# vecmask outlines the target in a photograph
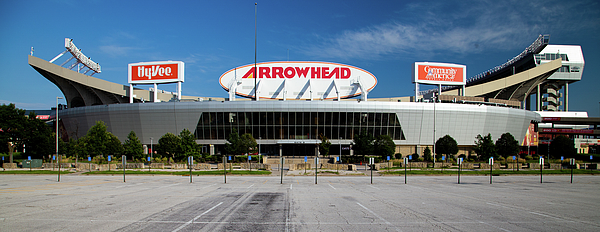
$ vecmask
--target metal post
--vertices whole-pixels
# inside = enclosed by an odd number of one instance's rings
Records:
[[[405,173],[404,178],[405,176],[404,180],[405,178],[405,184],[407,184],[407,170],[408,162],[409,164],[408,158],[405,157],[404,159]]]
[[[540,183],[543,183],[543,174],[544,158],[542,157],[540,157]]]
[[[226,171],[227,157],[225,156],[223,156],[223,160],[224,174],[224,182],[226,185]]]
[[[370,158],[370,163],[369,161],[370,164],[369,164],[371,171],[371,184],[373,184],[373,168],[374,164],[373,163],[375,162],[371,162],[372,159],[374,159],[374,158]]]
[[[460,184],[460,176],[462,164],[462,158],[458,158],[459,165],[458,176],[458,184]]]
[[[58,142],[59,136],[59,109],[58,100],[63,98],[57,96],[56,101],[56,139],[56,155],[58,158],[58,152],[59,146]],[[58,182],[60,182],[60,163],[59,161],[58,176]],[[12,161],[12,155],[11,157],[11,163]]]
[[[318,157],[315,157],[315,184],[318,184],[317,178],[318,168],[318,164],[317,166],[318,162]]]
[[[493,174],[492,176],[493,164],[493,158],[492,156],[489,160],[490,170],[490,184],[492,184],[492,178]]]
[[[193,158],[194,157],[190,156],[188,158],[188,163],[190,174],[190,182],[191,184],[193,180],[192,179],[192,170],[193,162]]]
[[[573,167],[575,163],[575,161],[572,157],[570,161],[571,166],[570,164],[571,168],[571,179],[570,183],[574,182],[573,181]]]
[[[60,166],[61,162],[60,164],[61,157],[59,156],[57,161],[58,163],[58,182],[60,182]]]
[[[281,159],[281,169],[280,180],[280,184],[283,184],[283,176],[284,172],[283,169],[284,159],[283,157],[279,158]]]
[[[125,183],[126,181],[125,173],[126,165],[126,156],[124,155],[122,155],[122,159],[123,171],[123,179]]]

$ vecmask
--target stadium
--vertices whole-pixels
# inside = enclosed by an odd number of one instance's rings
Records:
[[[549,35],[540,35],[528,48],[505,63],[470,78],[466,77],[466,65],[415,62],[413,74],[416,91],[413,95],[390,98],[368,98],[368,94],[378,83],[376,77],[367,71],[353,66],[328,62],[268,62],[241,66],[225,72],[220,78],[221,87],[230,94],[228,98],[213,98],[181,95],[185,69],[183,62],[152,62],[129,64],[129,86],[106,81],[92,76],[101,72],[100,65],[83,55],[70,39],[65,39],[66,50],[50,61],[29,55],[29,65],[61,90],[67,103],[65,107],[58,107],[60,135],[63,139],[83,137],[97,121],[104,121],[108,130],[124,142],[130,131],[135,131],[142,143],[149,147],[167,132],[178,134],[186,128],[195,134],[197,144],[202,144],[209,154],[223,154],[227,136],[235,129],[241,134],[250,133],[259,142],[261,155],[315,156],[320,135],[329,138],[332,144],[330,155],[352,155],[352,142],[355,135],[365,130],[372,135],[390,135],[396,146],[396,153],[422,155],[425,148],[432,147],[436,140],[446,135],[452,136],[459,145],[459,154],[472,155],[476,136],[491,134],[494,139],[508,131],[525,146],[538,146],[537,135],[533,128],[542,120],[539,111],[568,111],[568,85],[581,79],[584,66],[583,54],[580,46],[562,45],[549,45]],[[178,83],[176,93],[158,90],[159,83]],[[437,85],[435,89],[417,91],[422,84]],[[431,77],[420,77],[421,66],[426,66]],[[73,56],[59,65],[54,63],[66,54]],[[138,85],[154,85],[146,91]],[[57,119],[54,113],[50,120]]]

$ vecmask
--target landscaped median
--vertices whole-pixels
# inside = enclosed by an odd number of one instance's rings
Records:
[[[416,170],[414,169],[412,170],[407,170],[406,173],[408,175],[458,175],[458,169],[446,169],[442,170],[438,169],[420,169]],[[491,175],[539,175],[541,170],[537,170],[522,170],[518,171],[506,170],[493,170]],[[543,170],[543,175],[571,175],[571,169],[555,170]],[[461,170],[460,175],[490,175],[490,170]],[[392,170],[382,171],[378,172],[382,175],[404,175],[405,173],[404,169],[397,168]],[[590,171],[592,170],[573,169],[573,174],[583,174],[590,175],[600,174],[600,172],[596,170]]]
[[[190,172],[186,170],[174,171],[154,171],[130,170],[126,170],[124,175],[174,175],[189,176]],[[259,170],[255,170],[251,171],[247,170],[227,170],[227,175],[270,175],[272,171]],[[123,175],[123,170],[113,170],[109,171],[96,171],[81,173],[87,175],[97,175],[95,174],[102,175]],[[214,170],[210,171],[192,171],[192,176],[209,175],[224,175],[223,170]]]
[[[51,174],[56,175],[60,172],[56,171],[46,170],[30,170],[32,171],[26,170],[6,170],[4,171],[0,171],[0,174],[26,174],[49,175]],[[68,171],[60,171],[61,174],[69,174],[74,172]]]

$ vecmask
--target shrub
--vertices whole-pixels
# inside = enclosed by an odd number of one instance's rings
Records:
[[[400,153],[396,153],[394,157],[396,158],[394,159],[402,159],[402,154]]]

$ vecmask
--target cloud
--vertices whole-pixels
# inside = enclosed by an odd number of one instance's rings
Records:
[[[4,104],[5,105],[14,104],[16,108],[23,109],[32,110],[48,110],[52,107],[54,107],[55,106],[51,104],[37,103],[31,103],[19,102],[4,100],[0,99],[0,105]]]
[[[302,51],[307,55],[324,58],[335,58],[348,59],[352,58],[373,59],[379,59],[388,55],[409,56],[444,53],[459,54],[467,54],[523,48],[527,46],[540,34],[555,31],[567,31],[580,30],[586,27],[593,28],[597,25],[597,10],[583,11],[592,22],[581,24],[581,16],[573,12],[581,12],[581,7],[598,4],[591,2],[534,1],[529,2],[513,1],[504,2],[500,1],[455,2],[449,3],[444,1],[431,3],[427,2],[407,5],[403,9],[395,12],[401,16],[386,23],[365,28],[344,31],[332,36],[317,35],[319,42],[315,45],[308,46]]]
[[[105,46],[100,46],[100,50],[110,56],[116,57],[117,56],[122,56],[127,54],[134,50],[138,50],[138,48],[132,47],[121,46],[115,45],[103,45]]]

